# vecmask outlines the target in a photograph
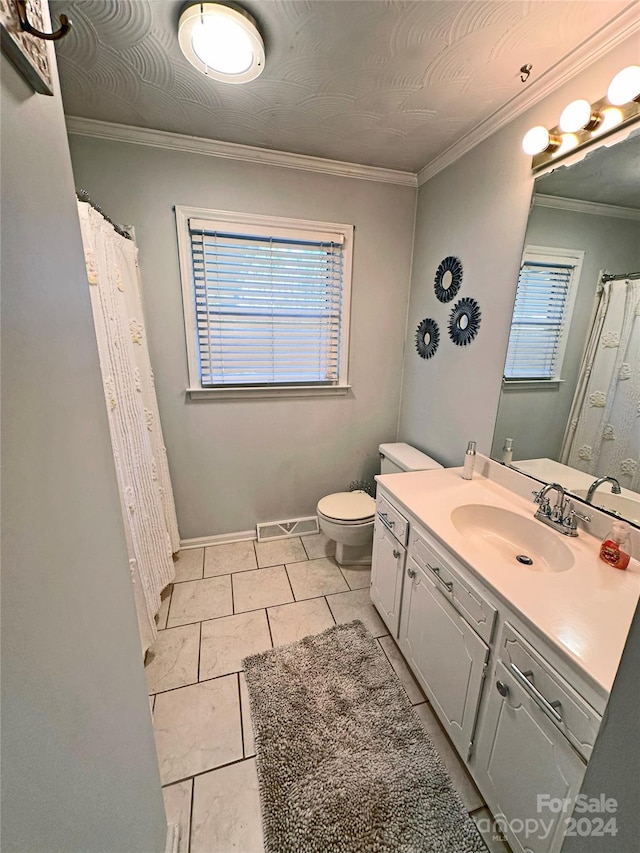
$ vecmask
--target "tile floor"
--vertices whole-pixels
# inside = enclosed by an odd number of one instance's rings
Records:
[[[335,624],[360,618],[379,642],[444,760],[468,812],[476,819],[491,817],[478,792],[369,599],[370,570],[366,567],[340,568],[333,558],[333,544],[321,534],[264,543],[248,541],[182,551],[176,563],[176,582],[165,591],[158,619],[159,637],[147,654],[146,669],[160,770],[168,821],[181,826],[179,853],[261,853],[263,846],[255,757],[247,691],[241,664],[243,657],[317,633]],[[485,838],[491,853],[508,853],[508,849],[499,839]]]

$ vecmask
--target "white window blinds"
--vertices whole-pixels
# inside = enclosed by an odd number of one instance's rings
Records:
[[[343,287],[343,234],[310,232],[272,227],[262,233],[243,233],[226,223],[191,218],[189,222],[200,379],[202,387],[288,385],[332,385],[339,381]]]
[[[529,258],[525,255],[518,282],[504,375],[506,380],[551,380],[559,378],[565,328],[568,322],[568,309],[576,261],[550,258]]]

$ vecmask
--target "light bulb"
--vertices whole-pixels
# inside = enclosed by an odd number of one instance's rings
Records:
[[[593,137],[608,131],[622,122],[624,116],[622,111],[616,107],[609,107],[602,110],[602,120],[600,124],[593,132]]]
[[[549,147],[550,141],[550,135],[547,129],[542,126],[535,126],[526,133],[522,141],[522,147],[524,152],[531,156],[541,153]]]
[[[587,126],[590,122],[592,117],[591,106],[587,100],[583,99],[579,99],[572,102],[564,109],[560,117],[559,126],[563,132],[572,133],[576,132]]]
[[[636,100],[640,95],[640,66],[636,65],[632,65],[625,68],[615,75],[610,84],[608,89],[607,96],[609,102],[615,106],[621,106],[629,102]]]
[[[579,139],[575,134],[569,133],[564,133],[560,138],[560,143],[557,148],[553,151],[552,156],[557,157],[563,155],[579,145]]]

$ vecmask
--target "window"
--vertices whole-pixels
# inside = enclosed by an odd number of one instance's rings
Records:
[[[266,396],[274,393],[289,394],[346,393],[353,226],[176,207],[179,239],[191,396]]]
[[[563,356],[584,253],[580,250],[557,249],[547,247],[527,246],[524,253],[518,282],[504,374],[505,381],[560,381]]]

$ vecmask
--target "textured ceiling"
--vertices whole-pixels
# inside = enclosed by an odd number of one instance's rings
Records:
[[[603,147],[587,155],[584,159],[568,168],[560,168],[536,180],[536,193],[640,209],[640,133],[636,133],[629,138],[611,147]]]
[[[240,86],[211,81],[192,67],[182,55],[177,42],[177,20],[184,3],[172,0],[53,0],[50,5],[54,18],[65,12],[74,24],[71,34],[56,45],[66,114],[332,159],[416,172],[503,105],[524,92],[518,69],[525,63],[533,64],[533,82],[629,5],[629,0],[501,0],[390,2],[383,0],[248,0],[242,4],[257,18],[265,39],[266,57],[265,71],[256,81]]]

